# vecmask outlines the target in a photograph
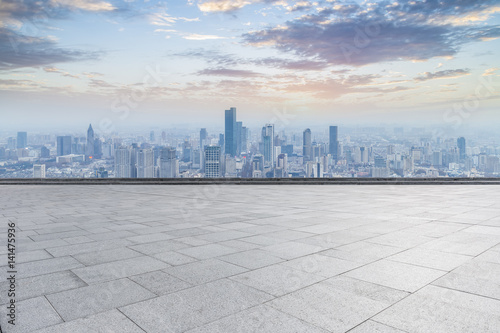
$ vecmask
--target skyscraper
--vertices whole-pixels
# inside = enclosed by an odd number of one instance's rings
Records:
[[[232,156],[236,156],[237,152],[236,127],[236,108],[232,107],[228,110],[225,110],[225,154],[228,154]]]
[[[17,146],[15,146],[19,149],[20,148],[26,148],[27,146],[27,132],[17,132]]]
[[[131,150],[126,147],[120,147],[115,150],[115,178],[130,178],[132,173],[131,170]]]
[[[206,128],[201,128],[200,133],[200,149],[204,149],[203,148],[205,145],[205,140],[207,139],[208,135]]]
[[[58,136],[57,139],[57,156],[62,156],[71,154],[71,147],[72,143],[71,136]]]
[[[267,165],[272,167],[275,159],[274,158],[274,125],[272,124],[266,124],[262,129],[262,141],[263,147],[264,163]]]
[[[154,154],[152,149],[139,149],[137,152],[137,178],[154,178]]]
[[[311,131],[308,127],[303,133],[303,158],[304,162],[309,161],[311,160],[312,150]]]
[[[464,161],[466,157],[466,141],[464,137],[461,137],[457,139],[457,146],[459,149],[459,157],[460,161]]]
[[[176,156],[176,149],[172,147],[163,147],[160,152],[160,156],[158,160],[159,172],[159,178],[177,178],[179,175],[179,162]]]
[[[44,178],[46,177],[46,173],[45,164],[34,164],[33,167],[33,178]]]
[[[330,126],[329,129],[329,152],[332,157],[334,160],[338,160],[339,156],[338,155],[338,127],[336,126]]]
[[[219,146],[210,145],[205,147],[205,178],[218,178],[222,175],[221,164],[221,147]]]
[[[86,159],[91,158],[94,156],[95,149],[94,148],[94,143],[95,145],[94,138],[94,131],[91,124],[90,123],[87,133],[86,144],[86,148],[85,153]]]
[[[240,121],[238,122],[236,122],[236,154],[239,155],[241,154],[242,148],[242,122]]]

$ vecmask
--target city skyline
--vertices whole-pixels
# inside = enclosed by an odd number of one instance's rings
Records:
[[[449,0],[437,2],[403,1],[396,3],[378,1],[370,3],[357,1],[238,1],[218,0],[175,2],[123,2],[107,0],[9,1],[0,3],[0,106],[5,114],[1,129],[23,128],[75,127],[84,122],[93,123],[95,131],[118,130],[134,126],[146,126],[159,123],[214,126],[220,109],[237,104],[241,120],[251,126],[261,123],[275,123],[284,117],[287,127],[302,123],[315,124],[327,121],[339,124],[398,123],[460,128],[488,126],[499,121],[500,85],[497,62],[500,50],[499,8],[496,1],[460,2]]]

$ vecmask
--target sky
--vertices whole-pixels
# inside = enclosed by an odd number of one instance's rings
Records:
[[[98,131],[116,130],[128,126],[185,124],[204,125],[223,124],[223,111],[236,106],[239,120],[251,125],[274,123],[285,127],[311,124],[402,123],[460,128],[469,124],[492,126],[500,124],[500,2],[485,0],[370,1],[208,0],[150,1],[76,0],[0,0],[0,101],[1,127],[19,130],[23,127],[78,126],[92,122]]]

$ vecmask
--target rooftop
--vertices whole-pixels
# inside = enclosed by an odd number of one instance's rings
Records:
[[[16,326],[8,325],[7,308],[8,270],[6,258],[0,262],[0,322],[3,332],[73,333],[104,332],[355,332],[497,332],[500,324],[500,187],[484,185],[337,185],[247,185],[243,186],[217,184],[192,186],[172,185],[0,185],[1,255],[7,257],[7,221],[16,222]]]

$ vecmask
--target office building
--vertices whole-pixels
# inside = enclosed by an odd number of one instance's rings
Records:
[[[206,141],[208,138],[208,134],[206,128],[201,128],[200,133],[200,139],[199,146],[201,151],[206,144],[207,144]]]
[[[311,131],[308,127],[303,133],[303,158],[304,162],[310,161],[311,160],[312,150],[312,146]]]
[[[27,146],[27,132],[17,132],[17,142],[16,146],[18,149],[21,148],[26,148]]]
[[[152,149],[139,149],[137,152],[137,178],[154,178],[154,154]]]
[[[158,161],[159,171],[159,178],[175,178],[179,177],[179,161],[176,156],[176,149],[172,147],[166,147],[161,149],[160,156]]]
[[[262,147],[263,151],[262,152],[264,156],[264,162],[266,166],[273,166],[274,160],[274,125],[272,124],[266,124],[262,129]]]
[[[33,167],[33,178],[45,178],[46,176],[46,168],[45,164],[34,164]]]
[[[57,156],[62,156],[71,154],[71,147],[72,143],[71,136],[58,136],[56,140],[57,142]]]
[[[205,147],[205,178],[218,178],[222,175],[221,160],[221,147],[219,146],[210,145]]]
[[[224,153],[233,156],[237,156],[237,141],[236,134],[237,136],[236,113],[236,108],[233,107],[228,110],[225,110],[225,149]]]
[[[329,153],[335,161],[339,159],[338,152],[338,143],[339,145],[338,138],[338,127],[336,126],[330,126],[329,129]]]
[[[120,147],[115,150],[115,165],[114,169],[116,178],[130,178],[132,175],[132,159],[131,157],[132,153],[130,148],[124,147]]]
[[[461,137],[457,139],[457,146],[459,150],[459,157],[460,161],[464,161],[466,157],[466,141],[464,137]]]
[[[85,155],[87,159],[91,159],[94,157],[95,149],[95,144],[94,131],[91,124],[90,124],[88,129],[87,131],[86,146]]]

